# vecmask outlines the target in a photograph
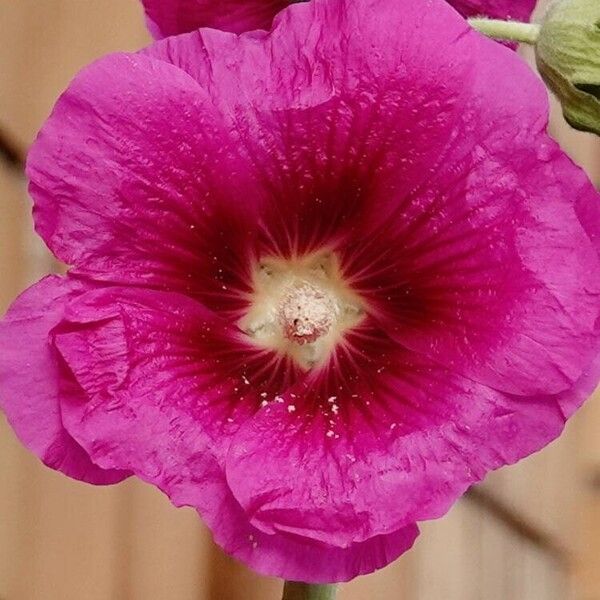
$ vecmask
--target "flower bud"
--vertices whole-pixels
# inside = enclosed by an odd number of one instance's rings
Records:
[[[542,25],[536,47],[536,59],[539,71],[548,86],[560,100],[565,118],[573,128],[593,132],[600,135],[600,0],[558,0],[551,7],[545,20]]]

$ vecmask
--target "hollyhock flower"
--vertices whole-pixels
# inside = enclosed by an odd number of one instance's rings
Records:
[[[222,0],[218,2],[211,0],[142,0],[145,10],[149,29],[156,39],[192,31],[200,27],[210,27],[230,32],[237,33],[258,29],[269,29],[276,14],[295,0]],[[476,16],[485,16],[502,19],[513,19],[528,22],[537,0],[446,0],[465,17]]]
[[[47,277],[17,299],[1,326],[0,395],[5,412],[21,441],[53,468],[94,483],[110,483],[132,474],[162,489],[175,504],[195,507],[225,550],[260,572],[306,582],[342,581],[383,566],[409,548],[417,535],[416,521],[440,517],[465,490],[492,469],[514,462],[554,440],[599,379],[597,321],[600,309],[599,198],[588,179],[545,133],[548,111],[545,88],[516,55],[475,32],[448,4],[431,0],[316,0],[284,9],[271,32],[238,35],[207,29],[161,40],[138,54],[112,54],[82,71],[59,100],[27,159],[36,228],[57,257],[72,266],[67,277]]]

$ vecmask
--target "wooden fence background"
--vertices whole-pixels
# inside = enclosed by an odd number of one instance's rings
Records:
[[[21,448],[0,416],[0,600],[266,600],[279,598],[281,583],[255,575],[222,554],[192,510],[173,508],[159,492],[134,480],[106,489],[79,484],[47,469]],[[340,599],[465,600],[600,600],[600,398],[592,401],[570,424],[564,437],[543,452],[509,469],[498,471],[460,503],[443,520],[425,525],[417,547],[388,568],[343,586]],[[61,90],[80,67],[108,51],[137,49],[148,41],[137,0],[0,0],[0,131],[3,153],[0,157],[0,311],[19,291],[56,266],[32,232],[29,203],[19,161]],[[600,146],[592,137],[568,131],[557,115],[552,130],[572,156],[596,178],[600,177]]]

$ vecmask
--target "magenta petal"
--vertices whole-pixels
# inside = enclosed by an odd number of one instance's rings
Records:
[[[213,531],[216,542],[227,552],[260,573],[290,580],[311,583],[327,583],[347,581],[361,575],[367,574],[385,566],[411,548],[420,530],[413,524],[387,535],[375,536],[365,541],[341,548],[316,542],[309,538],[281,533],[269,535],[251,525],[247,516],[233,496],[223,480],[222,487],[215,486],[213,492],[216,496],[220,493],[225,495],[219,510],[211,515],[204,514],[205,519]]]
[[[386,180],[404,181],[406,187],[394,190],[395,196],[417,190],[449,156],[457,160],[480,139],[480,120],[485,128],[499,101],[488,112],[481,108],[484,78],[477,78],[478,68],[486,62],[496,65],[513,94],[500,115],[504,127],[527,106],[529,116],[544,123],[546,92],[517,58],[471,32],[466,22],[444,3],[434,4],[424,12],[419,2],[379,2],[376,9],[369,3],[334,1],[304,3],[291,6],[278,16],[277,25],[269,35],[234,36],[207,29],[164,40],[144,50],[146,54],[178,66],[193,77],[202,88],[211,90],[224,118],[255,165],[266,202],[260,221],[262,233],[260,248],[266,253],[290,255],[340,243],[349,230],[363,224],[366,210],[386,211],[380,197],[389,197]],[[436,44],[414,45],[414,31],[436,30]],[[378,48],[376,52],[365,52],[365,47]],[[456,149],[457,139],[467,139]]]
[[[180,69],[144,56],[115,54],[100,60],[80,73],[58,102],[29,153],[27,167],[34,204],[35,227],[58,258],[74,266],[73,272],[113,282],[173,289],[195,296],[210,295],[221,310],[237,310],[246,303],[241,297],[248,287],[248,274],[240,258],[249,254],[248,224],[255,222],[255,201],[248,180],[248,165],[242,160],[221,123],[221,117],[203,89]],[[219,296],[210,289],[218,281]]]
[[[536,6],[537,0],[449,0],[447,1],[466,17],[479,16],[485,16],[500,19],[507,19],[528,22],[532,13]]]
[[[234,495],[251,518],[251,522],[266,533],[286,533],[343,546],[392,532],[411,522],[440,517],[470,485],[482,479],[491,470],[516,461],[543,447],[561,433],[565,419],[555,398],[510,396],[456,375],[420,355],[401,349],[377,329],[366,325],[350,335],[332,363],[283,395],[283,402],[273,402],[246,423],[234,436],[227,460],[227,479]]]
[[[414,524],[342,549],[292,535],[268,535],[252,526],[227,487],[224,472],[224,460],[231,436],[258,407],[264,396],[275,397],[275,391],[286,387],[285,369],[273,378],[277,365],[269,362],[265,353],[248,347],[239,335],[199,304],[180,295],[140,290],[111,289],[88,293],[69,307],[69,311],[56,336],[56,343],[75,376],[90,397],[89,404],[66,402],[63,409],[70,430],[98,463],[107,468],[127,469],[166,492],[175,504],[195,506],[215,534],[215,539],[229,552],[263,573],[311,581],[342,581],[385,565],[411,546],[418,532]]]
[[[145,479],[157,470],[186,479],[195,457],[204,454],[222,458],[226,452],[231,433],[258,408],[262,400],[261,393],[272,396],[291,382],[294,371],[291,366],[271,353],[248,344],[242,333],[197,302],[183,295],[136,288],[105,288],[86,294],[70,304],[65,317],[55,333],[55,344],[78,382],[91,399],[85,404],[64,401],[64,417],[70,431],[100,462],[138,460],[131,448],[138,443],[146,459],[145,470],[138,465],[135,472]]]
[[[590,398],[600,382],[600,318],[597,324],[598,336],[590,346],[582,350],[582,354],[585,358],[585,365],[581,375],[577,381],[568,389],[554,396],[554,400],[558,403],[566,419],[568,419],[582,406],[584,402]]]
[[[417,196],[400,197],[393,214],[386,213],[386,223],[367,234],[367,229],[344,249],[344,267],[353,284],[369,301],[389,333],[403,344],[476,381],[513,394],[555,394],[569,389],[578,380],[589,361],[586,349],[597,346],[600,290],[600,264],[597,247],[600,225],[598,195],[584,173],[563,156],[555,143],[534,127],[528,140],[512,138],[505,149],[503,141],[490,137],[485,146],[495,148],[494,157],[483,160],[475,145],[471,158],[448,167],[439,171]]]
[[[101,468],[91,461],[88,455],[65,429],[61,415],[60,402],[66,392],[60,384],[64,377],[58,356],[51,342],[51,329],[60,322],[67,303],[87,290],[85,285],[71,279],[51,276],[42,280],[23,293],[12,305],[0,326],[0,405],[22,443],[48,466],[77,479],[96,484],[109,484],[118,482],[129,475],[126,471]],[[80,388],[69,386],[70,401],[83,405],[87,399]]]
[[[145,9],[150,32],[157,39],[188,32],[203,27],[209,27],[238,34],[257,29],[269,29],[276,14],[293,2],[291,0],[142,0]],[[453,6],[465,17],[480,16],[527,21],[536,5],[536,0],[447,0]],[[372,11],[382,10],[378,4],[374,4]]]
[[[200,27],[209,27],[235,33],[259,29],[269,29],[274,17],[278,12],[289,4],[289,0],[143,0],[150,30],[155,39],[192,31]]]
[[[433,194],[438,183],[457,197],[467,187],[475,191],[484,183],[479,173],[470,181],[470,168],[481,162],[499,186],[518,185],[521,171],[513,175],[513,164],[496,168],[494,160],[510,152],[513,139],[529,142],[530,156],[537,151],[531,140],[539,141],[547,122],[547,91],[521,59],[471,30],[466,22],[444,2],[429,3],[425,12],[420,1],[377,0],[334,0],[294,4],[280,14],[271,33],[236,36],[205,29],[159,41],[142,52],[180,68],[211,93],[230,129],[238,134],[241,145],[254,163],[267,202],[260,223],[264,232],[261,249],[283,255],[306,252],[320,246],[341,245],[352,226],[363,240],[367,212],[378,213],[380,222],[409,197],[425,219],[433,203],[422,192]],[[496,84],[511,91],[508,95],[494,94]],[[435,43],[425,34],[436,30]],[[423,44],[415,44],[415,35],[422,35]],[[493,155],[485,161],[487,148]]]
[[[69,305],[68,311],[55,334],[55,343],[70,370],[89,397],[87,404],[65,401],[62,410],[69,430],[101,465],[124,465],[143,479],[154,481],[178,503],[188,503],[203,512],[214,501],[209,494],[202,494],[206,469],[212,469],[212,462],[223,463],[232,433],[258,409],[264,397],[272,397],[290,384],[295,370],[286,362],[271,353],[248,344],[243,334],[200,304],[182,295],[135,288],[106,288],[88,293]]]
[[[594,350],[594,356],[593,360],[584,370],[578,381],[568,390],[556,396],[556,400],[560,406],[566,419],[570,418],[583,404],[587,400],[591,397],[600,380],[600,348],[596,347]]]

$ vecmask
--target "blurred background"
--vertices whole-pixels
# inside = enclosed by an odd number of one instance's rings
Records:
[[[281,582],[257,576],[224,555],[212,542],[208,532],[192,509],[175,509],[158,491],[132,479],[114,487],[98,488],[75,482],[44,467],[21,447],[0,415],[0,600],[274,600],[280,597]],[[597,396],[570,422],[563,437],[544,451],[515,466],[493,473],[483,484],[470,492],[444,519],[425,525],[415,549],[382,571],[342,586],[340,600],[600,600],[600,400]],[[59,268],[33,234],[22,164],[28,147],[59,94],[79,68],[100,55],[116,50],[135,50],[149,42],[138,0],[0,0],[0,310],[2,314],[15,295],[42,275]],[[568,130],[555,106],[551,132],[571,155],[600,185],[600,143],[591,136]]]

